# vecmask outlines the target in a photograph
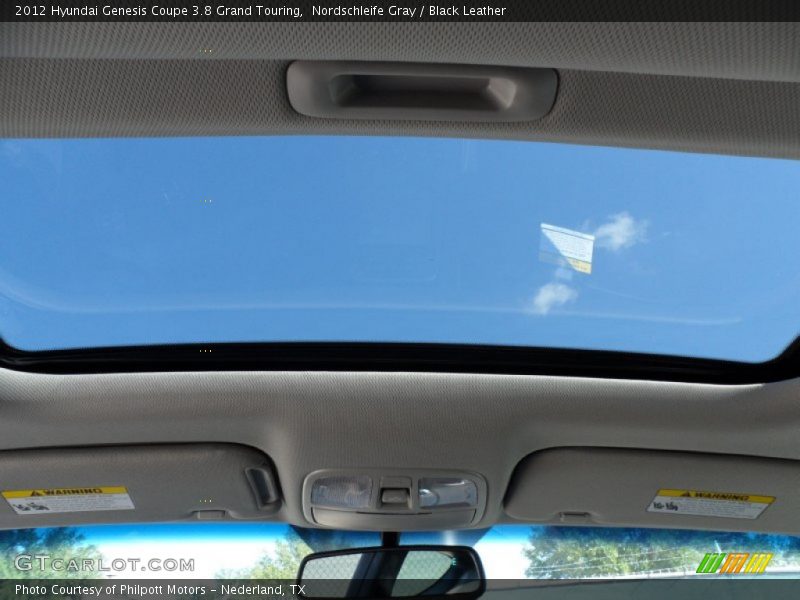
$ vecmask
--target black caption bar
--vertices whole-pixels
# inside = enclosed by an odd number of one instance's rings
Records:
[[[205,2],[198,0],[40,0],[3,0],[0,4],[0,20],[7,22],[370,22],[444,22],[579,21],[583,22],[622,21],[748,21],[800,21],[800,1],[794,0],[470,0],[452,1],[400,0],[394,1],[372,0],[357,2],[345,0],[289,0],[282,2],[236,0]]]
[[[235,580],[181,579],[177,580],[149,579],[114,579],[74,579],[0,580],[0,600],[199,600],[299,600],[313,597],[314,590],[326,591],[335,590],[343,598],[342,583],[349,580],[314,580],[315,589],[306,583],[304,590],[293,580]],[[795,598],[800,588],[800,579],[731,579],[717,578],[710,587],[706,576],[689,579],[641,579],[624,581],[559,579],[556,588],[544,581],[518,580],[487,581],[488,589],[498,588],[494,593],[499,599],[520,597],[518,591],[528,592],[531,598],[569,597],[577,592],[567,586],[579,584],[592,586],[592,591],[622,600],[633,600],[648,596],[690,599],[727,599],[733,595],[763,598]],[[405,579],[404,583],[412,590],[421,589],[430,581]],[[424,600],[427,596],[419,595],[420,600]]]

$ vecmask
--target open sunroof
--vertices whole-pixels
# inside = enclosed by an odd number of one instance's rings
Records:
[[[757,362],[774,358],[795,338],[800,327],[800,235],[800,163],[792,161],[524,142],[402,138],[303,137],[174,139],[2,140],[0,149],[0,337],[8,346],[27,351],[138,345],[232,342],[415,342],[609,350]]]

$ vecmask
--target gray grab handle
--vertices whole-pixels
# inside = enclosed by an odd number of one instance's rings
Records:
[[[287,70],[287,89],[290,103],[298,113],[319,118],[388,120],[414,120],[504,122],[537,120],[547,114],[554,104],[558,83],[557,73],[554,69],[455,65],[322,61],[296,61]]]

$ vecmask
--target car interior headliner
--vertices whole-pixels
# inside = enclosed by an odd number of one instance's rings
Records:
[[[282,23],[257,24],[247,23],[0,23],[0,136],[9,137],[153,136],[308,134],[381,134],[523,139],[779,157],[798,157],[800,66],[797,60],[800,28],[794,23]],[[509,123],[362,121],[313,118],[297,114],[288,103],[284,74],[290,62],[299,59],[386,61],[552,67],[559,71],[559,91],[553,110],[540,120]]]
[[[0,28],[0,137],[77,137],[326,134],[444,136],[532,140],[800,159],[800,25],[792,23],[268,23],[68,23],[1,23]],[[486,511],[476,528],[499,522],[560,522],[558,512],[539,512],[506,496],[515,469],[531,454],[559,448],[610,448],[788,460],[791,474],[773,483],[786,500],[770,519],[745,522],[697,516],[687,525],[657,519],[642,510],[638,498],[614,513],[584,503],[574,509],[594,515],[590,523],[800,532],[798,488],[800,481],[800,380],[733,385],[562,376],[458,373],[277,371],[46,374],[0,368],[0,457],[17,450],[150,444],[226,443],[257,448],[273,461],[285,502],[267,518],[310,527],[300,507],[303,478],[320,468],[402,467],[462,469],[481,473],[489,484]],[[481,123],[323,119],[296,114],[288,100],[284,76],[290,62],[303,59],[554,67],[559,79],[556,102],[549,114],[533,122]],[[17,514],[0,512],[0,528],[21,527]],[[63,516],[45,522],[54,525],[79,522]],[[614,462],[598,465],[613,480]]]

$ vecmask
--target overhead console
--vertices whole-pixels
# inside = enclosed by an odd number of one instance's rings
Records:
[[[166,444],[2,451],[0,455],[1,490],[0,505],[0,528],[22,528],[95,523],[248,519],[265,519],[279,510],[281,500],[276,475],[268,457],[254,448],[233,444]]]
[[[594,524],[639,527],[687,528],[716,530],[800,533],[800,461],[681,452],[595,448],[561,448],[538,452],[521,461],[514,473],[505,501],[505,512],[512,518],[540,523],[585,525]]]
[[[397,531],[455,529],[469,526],[482,518],[486,503],[486,482],[479,474],[457,471],[423,470],[351,469],[326,469],[313,472],[306,477],[303,488],[303,512],[308,521],[322,526],[350,530]]]

